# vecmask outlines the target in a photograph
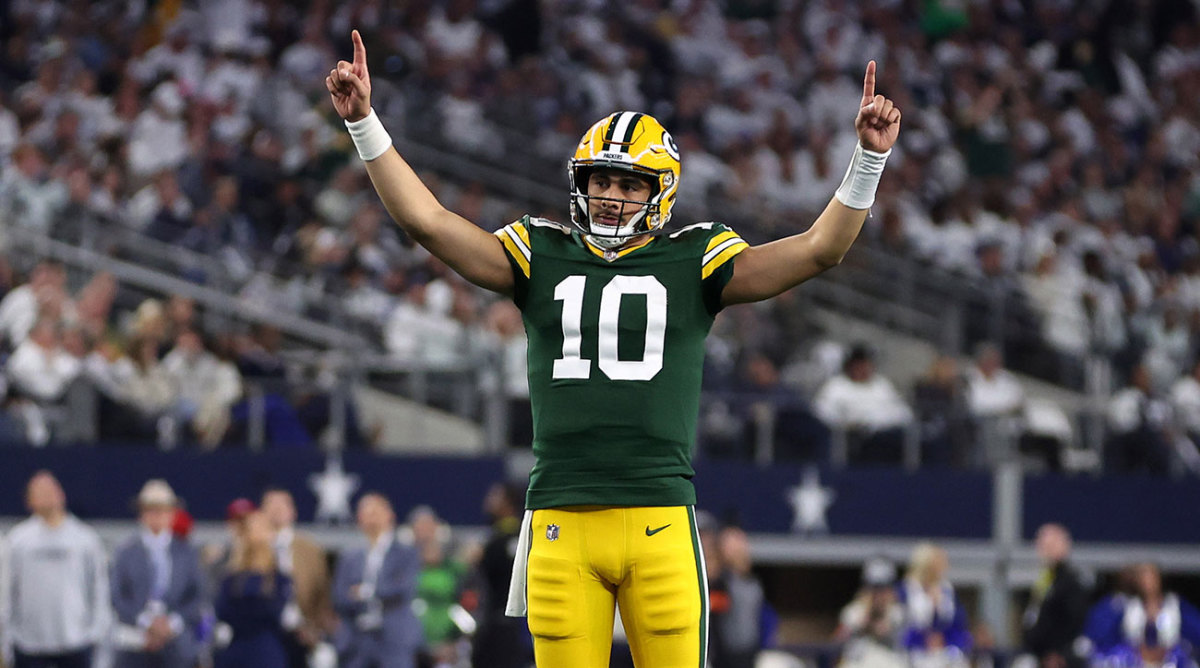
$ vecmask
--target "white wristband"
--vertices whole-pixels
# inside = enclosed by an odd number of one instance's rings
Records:
[[[392,145],[392,139],[372,108],[367,116],[355,122],[345,121],[347,127],[361,159],[366,162],[376,159],[388,150]]]
[[[835,197],[847,207],[862,210],[869,209],[873,204],[877,188],[887,159],[892,150],[882,153],[866,150],[858,143],[842,183],[835,193]]]

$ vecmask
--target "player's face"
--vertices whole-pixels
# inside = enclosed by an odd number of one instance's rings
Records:
[[[626,224],[642,207],[635,204],[648,202],[652,193],[650,180],[625,171],[600,169],[589,175],[588,184],[589,206],[593,221],[602,225],[616,227]]]

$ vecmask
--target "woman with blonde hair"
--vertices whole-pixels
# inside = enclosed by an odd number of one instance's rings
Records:
[[[292,580],[279,570],[273,547],[274,532],[265,515],[259,511],[253,511],[244,518],[244,530],[233,547],[227,573],[222,581],[215,605],[218,620],[230,626],[232,637],[229,645],[215,655],[215,668],[287,668],[287,656],[284,643],[284,613],[291,596]]]
[[[903,647],[908,650],[914,664],[940,666],[953,666],[966,665],[967,656],[971,648],[971,638],[968,630],[965,612],[957,600],[952,586],[945,577],[949,567],[947,554],[944,549],[930,542],[922,542],[914,547],[905,579],[899,588],[899,600],[905,611],[904,631],[902,635]]]

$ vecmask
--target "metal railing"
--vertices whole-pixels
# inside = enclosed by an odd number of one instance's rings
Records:
[[[330,348],[352,350],[361,348],[366,343],[362,338],[327,324],[248,303],[218,289],[197,284],[135,263],[113,258],[94,251],[55,240],[45,235],[15,226],[8,226],[7,233],[14,248],[38,257],[53,258],[65,264],[95,272],[109,272],[120,281],[156,293],[181,295],[192,299],[208,309],[246,322],[271,325],[298,339]]]

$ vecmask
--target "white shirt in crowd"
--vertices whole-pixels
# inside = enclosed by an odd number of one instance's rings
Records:
[[[976,367],[972,367],[967,373],[967,402],[972,415],[979,417],[995,417],[1015,414],[1022,408],[1024,401],[1023,389],[1015,376],[1006,370],[998,368],[989,379]]]
[[[1170,401],[1175,410],[1175,414],[1180,417],[1184,427],[1192,434],[1200,434],[1200,382],[1194,375],[1187,375],[1177,380],[1170,389]]]
[[[855,382],[842,373],[828,380],[820,389],[814,401],[817,414],[827,425],[843,428],[864,428],[873,432],[906,425],[912,421],[912,411],[888,379],[878,374],[863,382]]]
[[[28,338],[17,347],[8,361],[7,368],[8,375],[14,387],[19,389],[27,395],[39,401],[54,401],[62,397],[68,386],[80,373],[82,366],[81,361],[60,348],[46,349]]]
[[[162,366],[174,383],[179,399],[189,402],[195,408],[211,403],[227,406],[233,404],[241,397],[243,389],[240,376],[233,365],[223,362],[214,355],[206,351],[192,352],[176,347],[171,350],[163,359]]]
[[[1110,400],[1108,406],[1108,420],[1110,428],[1117,434],[1128,434],[1144,424],[1154,428],[1163,428],[1172,417],[1171,407],[1167,402],[1160,399],[1148,397],[1144,392],[1136,387],[1131,386],[1118,391]]]
[[[96,531],[69,514],[59,526],[53,528],[37,516],[22,521],[10,532],[3,550],[3,579],[0,583],[0,630],[5,655],[9,658],[14,647],[25,653],[37,654],[66,653],[97,644],[108,630],[111,621],[106,553]]]
[[[10,345],[15,346],[24,341],[35,323],[38,315],[38,307],[37,298],[33,289],[28,283],[12,289],[0,302],[0,334]]]

